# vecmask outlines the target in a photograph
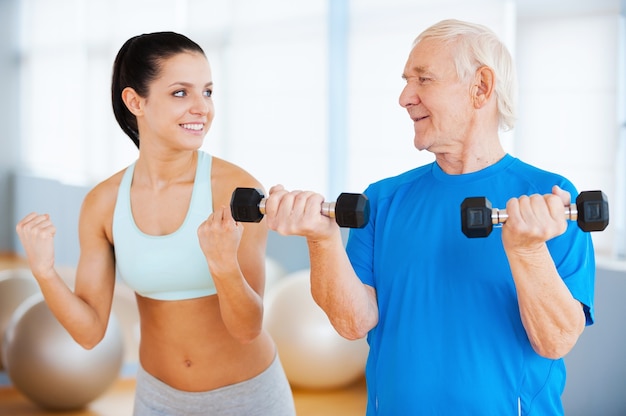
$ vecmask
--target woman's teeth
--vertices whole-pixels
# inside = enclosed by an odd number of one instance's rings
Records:
[[[193,131],[198,131],[202,130],[203,126],[203,124],[182,124],[181,126],[186,129],[195,130]]]

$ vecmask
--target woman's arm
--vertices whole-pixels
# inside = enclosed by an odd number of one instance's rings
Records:
[[[74,339],[78,343],[85,348],[92,348],[100,342],[105,334],[112,302],[115,275],[114,256],[112,246],[105,232],[106,221],[110,221],[109,212],[101,197],[102,188],[96,188],[87,195],[83,203],[79,221],[80,257],[73,291],[58,274],[55,268],[54,249],[54,238],[56,229],[48,214],[29,214],[17,224],[16,230],[24,247],[30,268],[40,287],[47,304],[57,319]]]
[[[257,223],[236,223],[231,214],[230,201],[233,190],[238,186],[261,187],[260,183],[242,169],[220,159],[213,158],[212,184],[214,205],[214,212],[199,226],[198,235],[201,247],[207,259],[208,266],[216,286],[217,290],[222,318],[230,333],[242,343],[253,341],[261,332],[263,321],[263,294],[265,282],[265,260],[267,233],[265,222]]]

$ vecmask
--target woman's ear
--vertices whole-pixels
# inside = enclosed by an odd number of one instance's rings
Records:
[[[495,87],[495,75],[492,68],[485,66],[481,66],[476,71],[473,88],[472,89],[472,98],[476,108],[481,108],[488,102],[492,95]]]
[[[133,115],[137,116],[142,115],[142,99],[133,88],[127,87],[123,89],[121,96],[124,103],[128,109]]]

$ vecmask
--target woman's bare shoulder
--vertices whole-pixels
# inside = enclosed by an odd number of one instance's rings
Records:
[[[238,187],[249,187],[264,190],[262,185],[259,180],[255,178],[252,174],[242,167],[223,159],[213,156],[211,179],[212,187],[215,198],[229,201],[233,191]]]
[[[100,182],[91,189],[87,194],[85,198],[85,204],[107,205],[115,203],[122,178],[126,170],[126,168]]]

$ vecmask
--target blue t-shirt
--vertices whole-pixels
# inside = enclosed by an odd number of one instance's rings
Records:
[[[362,282],[376,288],[379,311],[379,324],[368,333],[370,352],[366,367],[368,391],[367,415],[474,415],[483,416],[526,415],[559,415],[563,413],[561,398],[565,383],[564,361],[543,358],[533,350],[522,325],[514,284],[501,240],[501,228],[496,227],[487,238],[468,238],[462,233],[460,207],[465,197],[486,196],[496,208],[504,208],[510,198],[525,195],[550,193],[553,185],[558,185],[576,197],[577,191],[569,181],[558,175],[537,169],[507,154],[500,162],[478,172],[460,175],[447,175],[435,162],[370,185],[365,192],[371,203],[370,221],[365,228],[351,230],[346,249],[353,267]],[[591,237],[570,220],[566,233],[547,243],[559,273],[574,297],[583,304],[588,324],[593,323],[593,297],[595,262]]]

